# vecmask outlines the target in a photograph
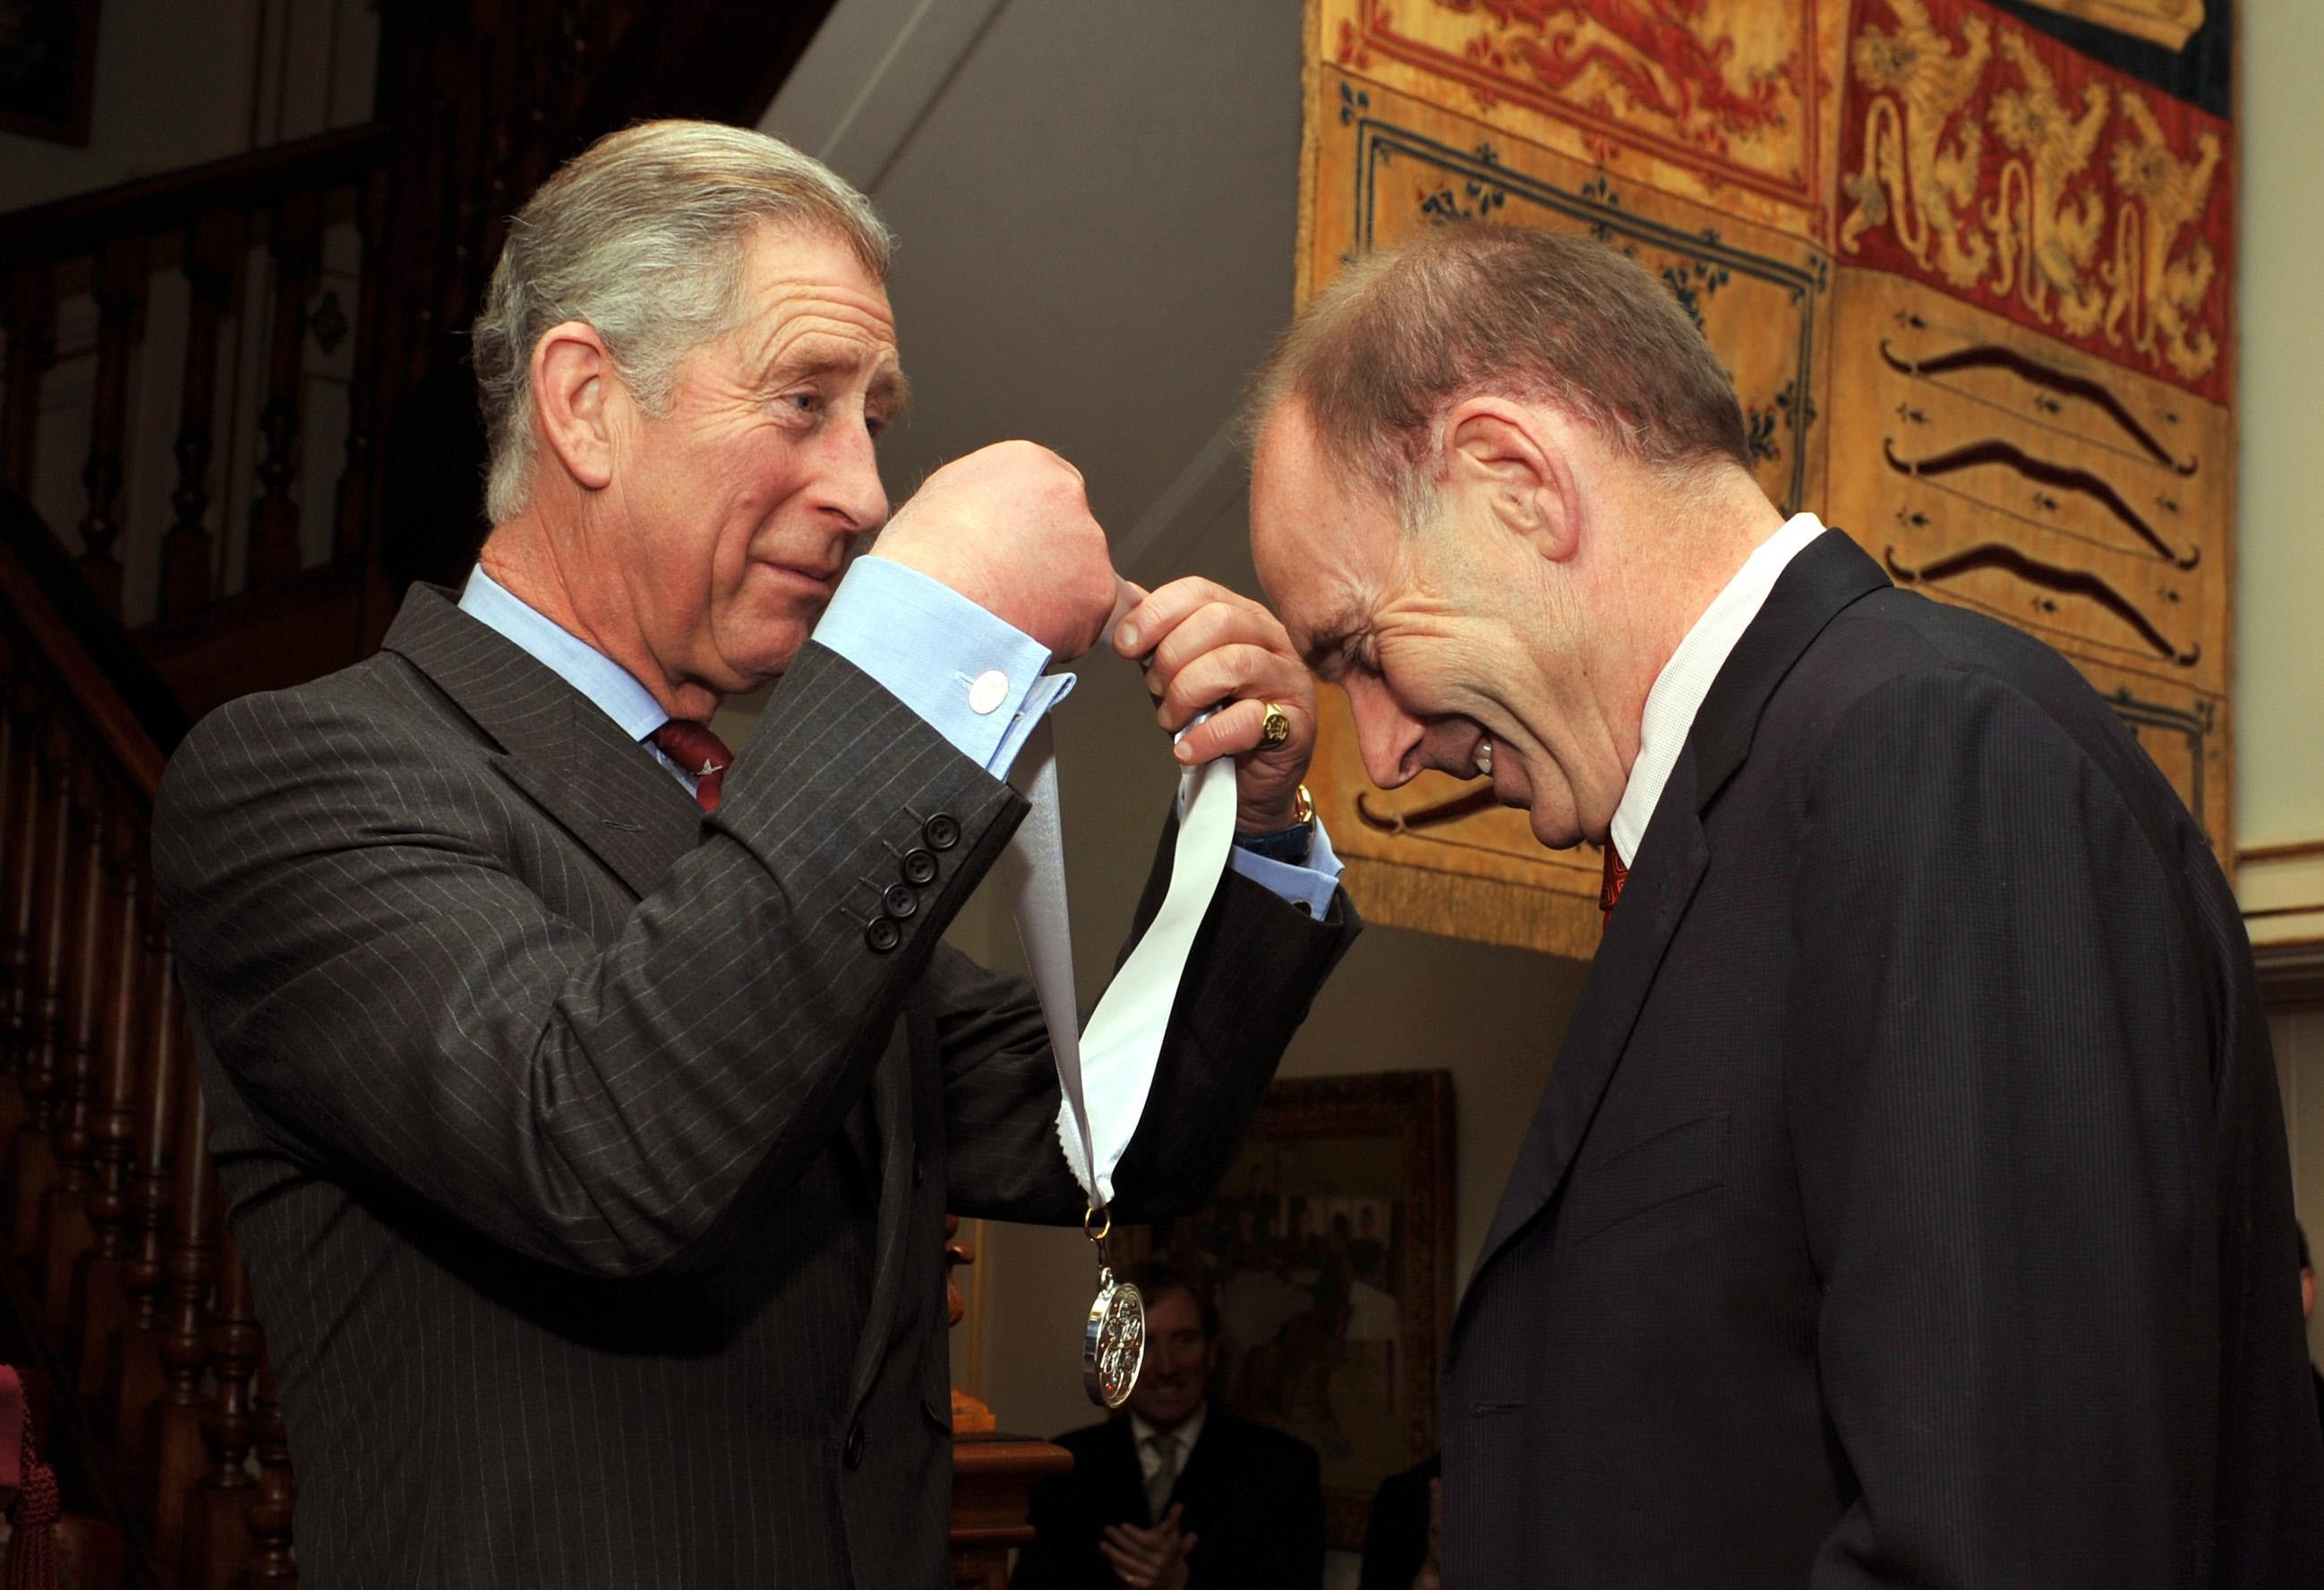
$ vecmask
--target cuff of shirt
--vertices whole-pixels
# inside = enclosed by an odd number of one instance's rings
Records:
[[[1326,917],[1343,867],[1331,845],[1320,818],[1316,818],[1310,855],[1305,865],[1295,865],[1260,855],[1238,843],[1231,852],[1231,864],[1234,869],[1290,903],[1304,908],[1314,920],[1322,920]]]
[[[813,637],[851,662],[895,696],[968,757],[996,776],[1005,776],[1036,722],[1073,688],[1073,675],[1044,676],[1051,654],[1038,642],[939,582],[891,560],[868,555],[857,559],[840,584]]]

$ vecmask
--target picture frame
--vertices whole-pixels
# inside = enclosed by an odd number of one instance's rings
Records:
[[[1452,1297],[1454,1131],[1451,1072],[1439,1069],[1277,1080],[1260,1107],[1249,1136],[1215,1196],[1190,1216],[1126,1232],[1128,1257],[1165,1256],[1206,1275],[1214,1286],[1222,1327],[1213,1398],[1231,1411],[1289,1432],[1316,1448],[1323,1465],[1327,1547],[1360,1551],[1378,1484],[1438,1450],[1437,1381]]]
[[[0,130],[77,147],[89,143],[98,37],[99,0],[0,0]]]

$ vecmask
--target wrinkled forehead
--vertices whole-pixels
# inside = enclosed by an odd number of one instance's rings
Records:
[[[1316,443],[1314,431],[1296,406],[1287,403],[1268,417],[1258,438],[1252,466],[1250,524],[1253,561],[1268,596],[1303,656],[1360,625],[1372,600],[1383,549],[1376,543],[1392,526],[1392,514],[1359,486],[1351,488]]]
[[[825,234],[763,229],[755,235],[745,254],[739,337],[747,356],[770,363],[804,346],[813,347],[818,358],[858,365],[866,369],[897,361],[895,317],[885,288],[843,240]]]

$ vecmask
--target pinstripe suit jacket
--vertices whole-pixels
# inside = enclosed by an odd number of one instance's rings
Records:
[[[2324,1465],[2301,1330],[2287,1145],[2252,963],[2234,900],[2197,825],[2109,707],[2061,657],[2019,631],[1892,587],[1875,562],[1836,532],[1798,555],[1716,678],[1637,855],[1455,1321],[1443,1382],[1444,1580],[1449,1589],[1962,1586],[2070,1590],[2314,1585],[2324,1573]]]
[[[236,701],[205,720],[172,760],[155,813],[155,862],[196,1028],[219,1170],[273,1356],[296,1463],[301,1573],[316,1586],[933,1586],[942,1582],[950,1457],[941,1224],[945,1212],[1057,1223],[1082,1212],[1052,1134],[1057,1087],[1030,988],[973,966],[938,938],[1022,817],[1023,802],[842,658],[809,643],[778,691],[708,819],[642,748],[538,661],[424,587],[410,595],[379,656],[308,687]],[[1193,1203],[1220,1177],[1290,1034],[1353,929],[1343,901],[1323,924],[1229,871],[1197,944],[1146,1122],[1121,1168],[1124,1213]],[[882,889],[903,882],[908,911],[885,950],[866,935]],[[899,876],[908,851],[933,856],[938,875],[917,889]],[[1159,901],[1167,846],[1139,920]]]

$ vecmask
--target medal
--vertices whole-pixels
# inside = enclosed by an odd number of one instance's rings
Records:
[[[1100,1218],[1094,1206],[1085,1214],[1084,1228],[1099,1252],[1098,1290],[1088,1314],[1083,1351],[1084,1388],[1093,1401],[1110,1410],[1119,1410],[1131,1397],[1141,1365],[1145,1344],[1145,1321],[1142,1296],[1134,1283],[1117,1280],[1107,1260],[1105,1239],[1111,1229],[1110,1213],[1094,1231],[1091,1224]]]
[[[1000,861],[1056,1066],[1060,1095],[1056,1133],[1066,1164],[1088,1197],[1083,1229],[1098,1251],[1097,1292],[1088,1313],[1082,1346],[1084,1386],[1093,1401],[1111,1410],[1129,1401],[1142,1364],[1146,1336],[1143,1301],[1136,1285],[1116,1279],[1107,1255],[1112,1176],[1143,1114],[1188,954],[1231,852],[1237,804],[1233,764],[1225,758],[1181,772],[1178,831],[1165,898],[1083,1031],[1076,1011],[1052,730],[1045,716],[1028,737],[1009,776],[1029,808]]]

